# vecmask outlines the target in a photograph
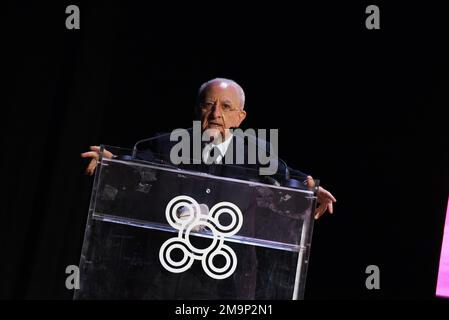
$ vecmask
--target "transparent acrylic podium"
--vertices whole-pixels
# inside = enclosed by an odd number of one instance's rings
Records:
[[[112,159],[102,157],[96,170],[80,263],[80,289],[75,291],[74,299],[299,299],[303,299],[313,224],[313,214],[316,202],[314,191],[304,190],[263,183],[254,179],[241,179],[211,174],[208,170],[199,170],[193,166],[175,166],[160,162],[133,161],[121,156],[131,154],[130,150],[108,147],[104,147],[119,157]],[[252,174],[242,174],[247,177]]]

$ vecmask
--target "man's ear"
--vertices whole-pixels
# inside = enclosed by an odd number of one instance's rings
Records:
[[[239,121],[238,125],[240,126],[240,125],[244,120],[246,117],[246,111],[243,110],[239,112],[239,117],[238,121]]]

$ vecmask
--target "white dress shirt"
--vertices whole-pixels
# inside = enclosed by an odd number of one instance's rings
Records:
[[[202,154],[202,156],[204,163],[208,163],[208,161],[211,156],[211,152],[214,147],[219,151],[219,155],[216,157],[215,162],[217,164],[222,163],[223,156],[225,155],[230,143],[231,143],[233,137],[232,133],[225,141],[219,144],[215,144],[211,143],[207,144],[203,149]]]

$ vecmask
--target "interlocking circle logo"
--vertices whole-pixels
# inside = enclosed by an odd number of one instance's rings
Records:
[[[179,231],[177,237],[169,239],[162,244],[159,253],[159,260],[166,270],[175,273],[180,273],[189,269],[195,260],[200,260],[205,273],[211,277],[218,280],[227,278],[235,271],[237,264],[237,258],[235,253],[232,248],[224,244],[225,237],[231,236],[237,233],[243,225],[243,217],[240,209],[234,204],[230,202],[221,202],[216,204],[209,210],[207,206],[203,204],[198,204],[192,197],[182,195],[174,198],[167,204],[165,212],[167,221],[171,226]],[[190,240],[190,236],[192,232],[196,232],[207,228],[213,233],[212,242],[207,248],[198,248],[193,245]],[[214,259],[219,256],[223,257],[225,261],[224,266],[218,267],[214,264]],[[180,250],[182,258],[175,261],[172,257],[172,250]],[[218,219],[223,215],[229,215],[228,219]],[[230,223],[223,225],[223,220],[228,221],[230,217]]]

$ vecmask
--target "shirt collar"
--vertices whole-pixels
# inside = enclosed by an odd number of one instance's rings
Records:
[[[220,152],[221,156],[224,156],[232,140],[233,136],[232,132],[229,137],[223,142],[215,145],[212,142],[207,144],[205,148],[206,148],[209,150],[214,147],[217,147]]]

